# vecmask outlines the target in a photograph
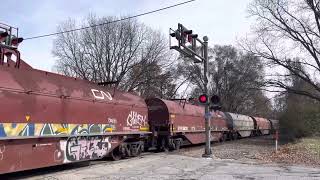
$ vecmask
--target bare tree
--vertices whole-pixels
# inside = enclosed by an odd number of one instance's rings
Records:
[[[134,91],[139,92],[140,95],[146,97],[151,97],[170,98],[173,94],[176,86],[174,82],[174,77],[170,71],[164,72],[163,71],[161,66],[156,63],[158,62],[150,62],[153,64],[143,64],[137,66],[133,68],[129,75],[130,79],[128,84],[130,84],[128,91]]]
[[[228,111],[256,115],[268,115],[271,110],[271,105],[267,98],[259,89],[260,84],[263,82],[263,77],[264,73],[263,69],[263,65],[258,58],[249,54],[244,54],[240,52],[235,48],[231,46],[220,46],[216,45],[215,47],[209,49],[209,84],[209,94],[215,94],[219,95],[223,104],[223,110]],[[203,93],[203,75],[202,64],[196,65],[192,62],[186,60],[179,64],[177,72],[188,80],[194,87],[192,91],[192,96],[197,97]]]
[[[249,53],[266,60],[273,73],[279,67],[277,72],[267,76],[265,85],[267,91],[280,92],[285,91],[309,97],[320,102],[320,86],[319,82],[320,64],[319,56],[320,52],[320,21],[320,0],[254,0],[249,7],[249,14],[257,19],[253,38],[245,42],[243,46]],[[306,83],[309,88],[299,89],[292,85],[290,78],[292,76]],[[297,62],[302,68],[296,66]]]
[[[58,35],[54,42],[54,48],[52,52],[57,59],[56,66],[57,71],[66,75],[83,78],[97,83],[115,81],[117,82],[116,87],[126,91],[138,91],[139,87],[141,90],[146,83],[140,81],[152,73],[153,66],[158,66],[159,68],[156,75],[166,74],[161,67],[167,65],[171,60],[171,55],[167,46],[167,40],[159,31],[155,31],[134,20],[126,20],[115,23],[111,23],[101,26],[95,26],[84,30],[61,34]],[[108,17],[98,18],[93,15],[89,15],[80,26],[89,26],[113,21],[117,19],[116,17]],[[63,31],[76,28],[78,23],[70,19],[59,25],[58,30]],[[164,78],[172,78],[167,76],[162,76],[160,81],[164,81]]]
[[[315,135],[319,132],[320,124],[320,102],[315,99],[312,99],[306,96],[302,96],[298,94],[290,93],[284,93],[276,99],[276,109],[275,113],[277,113],[277,118],[280,119],[280,125],[282,133],[287,135],[282,138],[292,138],[311,135]],[[303,90],[310,90],[310,85],[301,79],[298,78],[297,79],[293,73],[290,79],[292,88],[300,91]],[[304,68],[301,64],[295,62],[294,66],[298,69]]]

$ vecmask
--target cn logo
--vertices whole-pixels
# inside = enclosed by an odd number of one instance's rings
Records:
[[[108,99],[111,101],[112,99],[112,97],[110,93],[108,92],[100,91],[95,89],[91,89],[91,91],[93,95],[96,99],[100,99],[103,100],[107,98]]]

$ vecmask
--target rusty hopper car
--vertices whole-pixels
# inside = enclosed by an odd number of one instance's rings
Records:
[[[0,173],[10,172],[36,168],[78,161],[101,158],[111,153],[116,160],[119,156],[123,156],[124,149],[131,151],[130,155],[135,155],[141,151],[144,143],[141,137],[148,134],[147,109],[145,104],[142,98],[129,94],[100,87],[95,84],[86,81],[37,70],[21,69],[4,66],[0,66],[0,112],[1,116],[0,123],[0,160],[1,164],[0,169]],[[125,145],[130,148],[121,147]]]
[[[174,149],[178,149],[180,145],[205,143],[204,108],[200,106],[196,106],[191,104],[185,103],[180,103],[176,101],[172,101],[155,98],[145,100],[148,106],[148,113],[150,129],[154,135],[152,143],[154,143],[150,146],[157,146],[159,150],[168,147]],[[212,140],[216,141],[224,139],[224,134],[228,130],[226,121],[223,113],[218,113],[213,115],[212,124],[211,122],[212,130]]]
[[[147,117],[147,106],[141,97],[103,87],[85,80],[77,79],[34,69],[22,60],[16,48],[0,43],[0,129],[0,174],[61,164],[101,158],[109,155],[116,160],[124,156],[137,156],[143,149],[145,137],[149,135]]]
[[[259,117],[252,117],[254,121],[255,129],[256,131],[254,132],[258,135],[266,135],[270,134],[271,126],[271,122],[267,119]]]

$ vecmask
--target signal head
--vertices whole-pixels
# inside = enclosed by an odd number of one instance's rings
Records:
[[[0,31],[0,42],[3,42],[9,34],[6,32]]]
[[[193,36],[189,35],[187,37],[189,43],[192,43],[192,37]]]
[[[184,35],[185,34],[189,34],[187,35],[192,34],[192,30],[183,30]]]
[[[198,38],[198,34],[191,34],[191,37],[194,38]]]
[[[213,95],[210,99],[213,104],[219,104],[220,102],[220,97],[216,95]]]
[[[210,109],[215,110],[213,111],[221,110],[222,106],[221,108],[220,101],[220,97],[216,95],[213,95],[210,99],[210,100],[212,104],[210,107]]]
[[[207,103],[208,99],[208,96],[205,94],[203,94],[199,96],[199,102],[202,103]]]
[[[8,36],[8,32],[0,31],[0,37],[4,37]]]
[[[13,46],[18,46],[23,40],[23,38],[13,38],[11,42]]]
[[[187,37],[189,43],[193,43],[192,42],[193,39],[198,37],[198,34],[188,34]]]

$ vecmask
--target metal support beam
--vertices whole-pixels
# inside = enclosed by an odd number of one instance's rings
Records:
[[[210,116],[206,115],[210,113],[209,106],[210,106],[210,102],[208,100],[207,103],[205,105],[205,128],[206,142],[205,151],[202,157],[211,157],[212,153],[211,148],[211,135],[210,120]],[[204,56],[204,94],[208,95],[208,56],[208,37],[206,36],[203,37],[204,43],[204,52],[203,50]]]

